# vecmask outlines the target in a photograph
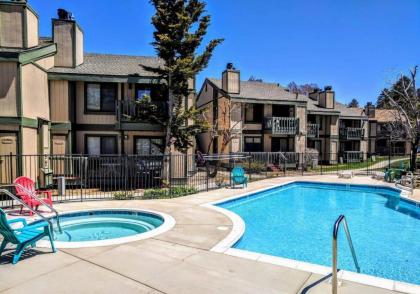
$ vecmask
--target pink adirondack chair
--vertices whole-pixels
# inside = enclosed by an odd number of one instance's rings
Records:
[[[22,176],[15,179],[14,183],[22,186],[26,189],[24,189],[19,186],[15,187],[17,194],[27,205],[36,210],[43,204],[31,195],[32,194],[40,195],[45,194],[47,198],[41,198],[44,202],[52,207],[52,192],[48,190],[35,190],[35,183],[32,179]],[[23,206],[22,204],[20,212],[22,215]],[[30,211],[30,215],[32,216],[34,212]],[[30,191],[31,193],[27,192]]]

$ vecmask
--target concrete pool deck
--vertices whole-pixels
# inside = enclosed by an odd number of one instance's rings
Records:
[[[103,247],[72,249],[59,249],[56,254],[50,254],[48,249],[29,250],[16,266],[10,265],[11,251],[4,253],[0,260],[0,292],[9,293],[116,293],[286,293],[299,293],[307,286],[318,280],[323,276],[304,271],[215,252],[210,250],[230,234],[232,227],[232,221],[225,215],[202,206],[203,204],[295,180],[309,180],[323,182],[366,184],[385,184],[366,177],[356,177],[352,179],[339,179],[335,176],[331,176],[291,177],[269,179],[250,183],[247,189],[220,189],[175,199],[159,200],[99,201],[56,204],[55,207],[61,212],[76,210],[100,208],[126,208],[147,209],[167,213],[175,219],[176,223],[172,230],[149,239],[123,244]],[[343,280],[338,293],[402,293],[397,291],[393,291]],[[331,293],[331,285],[325,281],[312,288],[308,293]],[[420,199],[420,191],[415,191],[413,198]]]

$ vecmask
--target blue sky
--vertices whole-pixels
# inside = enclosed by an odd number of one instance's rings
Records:
[[[207,10],[212,17],[212,23],[206,39],[224,37],[225,41],[216,51],[210,65],[198,77],[198,88],[205,77],[219,77],[227,62],[233,62],[241,72],[242,78],[247,79],[252,75],[265,81],[276,82],[286,86],[291,80],[300,83],[316,83],[320,86],[332,85],[340,102],[348,102],[353,98],[358,98],[362,105],[368,101],[375,101],[380,90],[401,71],[406,71],[416,64],[420,64],[420,0],[356,0],[348,1],[326,0],[208,0]],[[154,49],[151,45],[153,28],[149,21],[153,13],[153,7],[145,0],[57,0],[53,1],[37,0],[28,0],[41,17],[41,36],[51,35],[51,18],[55,16],[57,8],[64,8],[72,11],[85,33],[85,52],[143,55],[154,55]]]

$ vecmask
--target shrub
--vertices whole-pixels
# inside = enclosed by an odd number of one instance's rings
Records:
[[[127,200],[134,199],[134,195],[132,193],[126,192],[115,192],[113,195],[114,199],[117,200]]]
[[[175,187],[170,190],[165,188],[163,189],[150,189],[145,191],[143,197],[143,199],[162,199],[175,198],[188,195],[197,193],[199,191],[194,187]]]
[[[250,173],[258,173],[266,171],[267,167],[266,167],[265,163],[257,161],[253,161],[255,162],[251,162],[249,165],[245,165],[246,170]]]
[[[144,191],[143,199],[161,199],[170,198],[169,195],[168,190],[166,189],[151,189]]]

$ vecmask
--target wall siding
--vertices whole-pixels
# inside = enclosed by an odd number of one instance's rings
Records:
[[[39,32],[38,25],[39,25],[37,16],[31,11],[29,9],[25,9],[27,20],[26,28],[27,32],[27,47],[33,47],[38,46],[39,40],[39,35],[38,30]]]
[[[43,69],[48,70],[54,67],[54,56],[50,56],[50,57],[43,58],[39,60],[38,59],[35,63],[43,68]]]
[[[17,74],[18,72],[17,63],[11,62],[0,62],[0,116],[6,116],[17,117],[17,102],[16,98],[17,92]]]
[[[76,35],[75,37],[76,39],[75,58],[76,58],[75,62],[77,66],[83,63],[84,59],[83,53],[84,54],[83,50],[84,46],[83,42],[84,40],[83,33],[77,25],[75,31]]]
[[[22,94],[23,116],[26,117],[35,119],[39,117],[49,120],[50,115],[49,106],[48,83],[47,73],[32,64],[27,64],[22,67]]]
[[[85,114],[84,111],[85,99],[85,95],[84,82],[77,82],[76,87],[76,119],[77,123],[82,124],[116,124],[116,116],[114,115],[90,114]],[[118,87],[118,97],[120,97],[120,87]]]
[[[0,47],[8,47],[23,48],[23,6],[13,5],[9,5],[5,4],[0,6]]]
[[[58,122],[65,122],[70,121],[69,112],[69,86],[68,81],[58,80],[52,80],[48,83],[50,83],[50,97],[51,117],[51,121]]]

